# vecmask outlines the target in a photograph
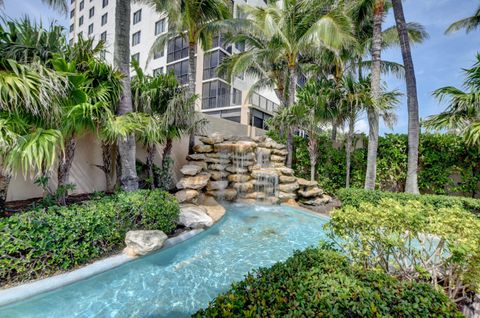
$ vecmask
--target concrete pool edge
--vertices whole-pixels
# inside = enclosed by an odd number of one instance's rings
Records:
[[[35,281],[9,288],[0,289],[0,307],[4,306],[30,298],[40,294],[52,291],[65,286],[93,276],[117,267],[131,261],[138,259],[134,257],[130,257],[123,254],[118,254],[95,262],[78,269],[65,273]],[[178,244],[199,234],[205,229],[195,229],[167,239],[162,249],[155,251],[156,252],[162,251],[164,248],[168,248]]]

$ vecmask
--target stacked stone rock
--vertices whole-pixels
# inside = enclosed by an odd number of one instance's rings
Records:
[[[257,200],[267,200],[272,203],[283,202],[299,199],[306,204],[313,204],[326,201],[326,197],[322,197],[323,191],[317,187],[316,183],[297,178],[293,174],[293,170],[285,166],[287,152],[285,146],[265,137],[246,138],[232,137],[227,138],[219,134],[215,134],[200,138],[201,143],[194,146],[194,153],[187,157],[188,163],[181,170],[184,176],[177,184],[178,191],[176,196],[180,203],[193,203],[198,204],[203,200],[205,195],[221,200],[233,201],[238,199]]]

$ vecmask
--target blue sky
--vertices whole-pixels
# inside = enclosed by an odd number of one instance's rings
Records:
[[[452,22],[472,14],[479,4],[479,1],[469,0],[404,0],[404,10],[407,21],[413,21],[422,23],[431,37],[424,43],[413,47],[413,58],[416,72],[419,98],[420,117],[424,118],[429,115],[440,112],[446,105],[439,105],[431,95],[434,90],[440,87],[449,85],[460,86],[462,81],[461,69],[471,66],[475,59],[475,54],[479,51],[480,31],[471,33],[467,35],[462,31],[446,36],[443,32]],[[67,18],[43,5],[40,0],[6,0],[4,10],[9,17],[19,17],[25,14],[45,21],[56,20],[67,28],[69,23]],[[399,119],[393,132],[407,132],[407,121],[406,98],[403,98],[397,112]],[[405,88],[404,81],[388,75],[385,79],[390,89],[397,89],[404,92]],[[402,63],[400,49],[391,49],[383,53],[383,59]],[[367,124],[365,118],[361,118],[357,124],[357,131],[367,131]],[[385,21],[385,28],[394,24],[393,13]],[[381,133],[392,132],[382,126]]]

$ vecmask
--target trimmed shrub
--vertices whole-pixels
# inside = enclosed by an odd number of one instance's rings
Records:
[[[423,204],[430,205],[438,209],[441,208],[446,208],[459,207],[472,213],[480,217],[480,199],[476,199],[460,197],[437,195],[418,195],[403,193],[386,192],[351,188],[349,189],[340,189],[337,194],[338,199],[341,201],[343,206],[359,207],[363,203],[371,203],[372,205],[376,205],[383,199],[392,199],[402,204],[412,201],[417,201]]]
[[[246,276],[244,280],[233,284],[228,292],[220,295],[210,303],[208,307],[197,312],[193,317],[384,317],[462,317],[455,305],[441,292],[435,290],[427,284],[398,280],[381,272],[360,270],[352,267],[344,256],[329,248],[309,248],[302,252],[297,252],[285,262],[278,263],[269,268],[261,268]]]
[[[461,303],[470,292],[480,292],[480,220],[472,214],[451,201],[414,200],[407,196],[407,200],[384,199],[374,200],[370,203],[360,201],[359,206],[355,206],[356,200],[331,213],[331,220],[326,227],[331,238],[335,240],[349,258],[357,265],[367,269],[377,268],[402,279],[427,282],[434,286],[441,286],[451,299]]]
[[[140,229],[151,230],[161,230],[168,234],[174,232],[179,214],[179,207],[175,198],[166,192],[158,190],[141,190],[131,193],[119,193],[115,195],[64,207],[54,206],[48,208],[34,210],[6,218],[0,219],[0,285],[34,279],[54,274],[59,271],[70,269],[116,250],[123,245],[125,235],[127,231]]]

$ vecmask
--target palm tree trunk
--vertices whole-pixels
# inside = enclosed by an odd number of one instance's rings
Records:
[[[59,161],[59,165],[57,171],[57,189],[60,189],[59,193],[60,195],[58,199],[58,204],[62,205],[66,205],[66,196],[69,194],[65,191],[63,191],[69,180],[70,172],[74,157],[77,142],[76,138],[73,136],[65,140],[64,153],[61,157]]]
[[[171,162],[172,142],[173,142],[171,138],[167,138],[163,151],[162,158],[162,172],[161,170],[162,175],[158,177],[158,187],[162,188],[166,190],[171,190],[172,186],[171,169]]]
[[[309,141],[308,145],[309,145],[310,166],[310,179],[311,181],[315,181],[315,174],[317,162],[318,148],[318,143],[316,137],[314,133],[310,132],[309,135]]]
[[[289,67],[289,75],[288,94],[287,107],[291,107],[295,102],[296,91],[297,79],[296,65],[294,64]],[[292,167],[293,159],[293,129],[289,128],[288,130],[287,143],[286,147],[288,152],[287,157],[287,161],[286,165],[290,168]]]
[[[101,168],[105,175],[106,185],[106,192],[110,193],[114,191],[115,183],[116,183],[113,177],[113,172],[116,162],[117,152],[117,148],[115,143],[109,143],[105,141],[102,141],[102,156],[103,166],[99,167]]]
[[[6,201],[7,197],[8,189],[11,179],[11,175],[7,173],[1,172],[0,173],[0,216],[4,215],[5,214],[6,206]]]
[[[171,138],[168,138],[166,141],[165,146],[163,150],[162,161],[162,165],[164,168],[167,163],[167,160],[169,160],[173,146],[172,142],[173,142]]]
[[[348,121],[348,125],[349,127],[347,136],[346,149],[346,188],[350,188],[351,168],[351,162],[352,146],[354,134],[355,119],[354,117],[350,117]]]
[[[400,41],[402,56],[404,65],[407,90],[408,125],[408,154],[407,175],[405,188],[405,192],[410,193],[419,194],[417,174],[418,167],[419,137],[420,130],[419,123],[419,116],[416,80],[413,62],[411,54],[411,49],[401,0],[393,0],[392,3],[398,32]]]
[[[191,97],[195,95],[196,72],[195,57],[196,42],[190,42],[189,45],[189,59],[188,82],[188,91],[189,97]],[[195,144],[195,133],[191,132],[189,136],[189,144],[188,153],[190,154],[194,153],[193,148]]]
[[[369,108],[367,111],[367,115],[369,124],[369,135],[367,161],[367,168],[365,182],[365,189],[370,190],[375,189],[376,177],[376,166],[378,145],[379,123],[379,113],[377,109],[381,91],[380,86],[382,36],[382,27],[384,8],[384,0],[376,0],[375,4],[373,22],[373,33],[371,54],[372,54],[371,87],[371,91],[372,99],[374,103],[373,108]]]
[[[151,144],[146,146],[146,163],[148,174],[148,178],[151,182],[150,186],[153,190],[155,187],[154,176],[154,172],[153,168],[154,164],[154,160],[156,151],[156,146],[155,144]]]
[[[332,122],[332,130],[331,139],[332,143],[336,142],[337,138],[337,134],[338,126],[336,121]]]
[[[117,115],[123,115],[133,111],[131,91],[130,74],[130,31],[131,13],[130,0],[116,0],[115,17],[116,15],[115,24],[114,59],[114,64],[124,76],[122,80],[123,92],[117,110]],[[121,160],[122,174],[120,179],[123,190],[128,191],[134,191],[138,189],[138,178],[136,172],[135,162],[136,156],[136,146],[134,133],[125,137],[118,139],[118,148]]]

